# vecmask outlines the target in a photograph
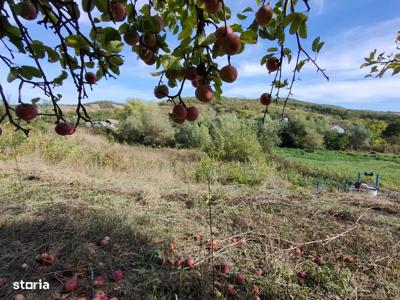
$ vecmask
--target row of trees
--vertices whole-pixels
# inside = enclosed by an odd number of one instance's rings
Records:
[[[221,159],[231,161],[235,160],[246,161],[256,158],[264,153],[270,153],[275,146],[304,149],[308,151],[314,151],[319,149],[338,150],[371,150],[391,152],[400,152],[400,119],[389,123],[380,120],[360,121],[344,126],[345,132],[341,133],[331,127],[324,117],[299,115],[295,117],[290,117],[287,122],[281,122],[268,116],[264,122],[257,118],[240,118],[234,113],[219,114],[215,117],[203,116],[200,121],[177,126],[168,121],[168,117],[159,105],[136,102],[129,102],[121,114],[121,120],[117,137],[122,141],[156,147],[164,146],[186,148],[199,148],[211,155]]]
[[[400,120],[393,120],[389,123],[382,120],[364,120],[355,121],[343,127],[344,133],[332,128],[326,123],[325,119],[317,119],[311,118],[297,117],[292,119],[283,127],[282,134],[282,146],[296,148],[300,148],[312,151],[323,148],[330,150],[347,150],[370,151],[372,150],[384,152],[394,152],[398,153],[400,149]]]

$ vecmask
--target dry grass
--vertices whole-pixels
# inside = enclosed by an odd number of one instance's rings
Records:
[[[307,190],[291,191],[289,184],[274,173],[265,174],[266,181],[262,186],[253,187],[211,184],[212,198],[207,198],[207,186],[194,181],[194,172],[200,156],[197,152],[110,145],[104,138],[84,133],[71,139],[59,141],[51,136],[44,135],[15,147],[3,147],[0,155],[18,153],[18,169],[14,160],[0,160],[0,277],[6,277],[11,282],[17,280],[48,280],[52,286],[50,291],[23,292],[30,299],[72,299],[79,295],[92,296],[95,291],[91,277],[102,274],[110,278],[113,270],[124,270],[126,278],[119,284],[110,281],[103,289],[121,299],[211,299],[209,292],[213,277],[224,299],[227,284],[232,282],[231,275],[239,271],[246,275],[245,285],[234,284],[240,299],[257,299],[250,293],[250,285],[257,284],[261,289],[260,299],[399,299],[400,292],[400,202],[381,198],[364,199],[358,195],[333,193],[320,194]],[[209,253],[204,244],[193,240],[194,233],[200,233],[204,240],[209,239],[207,199],[212,200],[214,232],[221,245],[215,252],[215,263],[228,262],[232,269],[227,277],[212,271]],[[198,264],[193,270],[158,265],[159,258],[174,259],[191,255]],[[81,289],[73,295],[62,293],[62,282],[75,274],[80,276]],[[37,263],[35,257],[46,250],[56,254],[57,259],[53,265],[44,267]],[[17,292],[8,285],[0,288],[0,299],[11,299]],[[95,243],[105,234],[111,237],[111,244],[103,249]],[[324,265],[319,267],[312,260],[317,254],[324,258]],[[308,276],[302,281],[295,274],[303,269]],[[295,256],[292,249],[302,247],[303,255]],[[261,276],[254,275],[255,269],[262,269],[265,273]],[[30,267],[25,271],[19,267],[25,262]],[[176,240],[176,249],[171,249],[170,242]],[[99,261],[105,264],[104,268],[97,267]]]

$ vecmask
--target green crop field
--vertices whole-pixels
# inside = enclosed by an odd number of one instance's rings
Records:
[[[371,172],[378,173],[382,175],[381,181],[382,187],[391,190],[400,190],[400,156],[396,155],[378,154],[371,154],[352,152],[329,151],[321,150],[310,153],[300,149],[286,149],[281,148],[277,150],[279,154],[288,159],[297,163],[294,168],[304,166],[317,171],[331,178],[339,179],[344,181],[349,180],[356,180],[358,172],[362,172],[366,171]]]

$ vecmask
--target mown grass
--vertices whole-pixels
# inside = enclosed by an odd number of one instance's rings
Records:
[[[396,191],[400,191],[400,156],[396,155],[378,154],[372,154],[352,152],[329,151],[321,150],[313,152],[309,152],[299,149],[287,149],[279,148],[276,152],[293,162],[293,168],[301,169],[301,167],[308,167],[312,176],[318,176],[336,180],[337,182],[356,181],[359,172],[370,172],[381,174],[381,184],[383,188]],[[364,179],[373,181],[376,177]]]
[[[210,162],[197,152],[171,149],[154,149],[111,144],[105,138],[80,131],[76,137],[59,138],[51,134],[34,133],[27,142],[6,135],[0,147],[0,277],[8,278],[9,282],[22,279],[33,281],[40,279],[50,281],[51,291],[14,291],[9,283],[0,288],[0,298],[10,300],[18,292],[25,294],[29,300],[91,298],[98,288],[93,285],[93,277],[100,275],[107,276],[107,284],[102,289],[119,299],[296,299],[396,299],[400,297],[400,226],[400,203],[383,198],[366,199],[358,195],[338,193],[318,193],[306,189],[290,190],[291,183],[281,178],[271,166],[245,165],[233,163]],[[209,240],[209,201],[212,205],[213,232],[220,245],[216,250],[213,261],[204,241]],[[159,264],[159,258],[173,259],[194,257],[197,265],[191,269]],[[63,281],[76,275],[82,284],[76,293],[67,294],[62,291]],[[56,262],[50,266],[42,266],[35,260],[44,250],[56,254]],[[111,280],[111,272],[118,269],[125,271],[125,279],[117,284]],[[225,261],[231,266],[231,271],[224,276],[212,266]],[[105,235],[110,236],[112,242],[106,247],[100,247],[96,242]],[[236,272],[244,273],[246,281],[243,285],[231,279]],[[227,285],[233,283],[238,296],[234,298],[227,295]],[[252,294],[250,288],[254,283],[261,288],[259,298]],[[319,267],[312,261],[317,254],[324,258],[324,265]],[[217,177],[210,183],[211,195],[204,176],[211,173]],[[213,279],[220,294],[215,297],[210,295]],[[301,246],[304,255],[295,256],[292,250]],[[295,274],[304,270],[308,275],[302,280]],[[194,241],[193,236],[199,232],[203,241]],[[263,275],[255,275],[256,269],[262,269]],[[28,269],[21,269],[23,263],[28,264]]]

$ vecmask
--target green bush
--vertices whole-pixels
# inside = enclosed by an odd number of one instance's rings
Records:
[[[266,153],[271,154],[272,149],[278,145],[280,144],[279,132],[281,128],[281,124],[277,121],[272,120],[271,117],[267,116],[264,123],[261,118],[257,122],[257,138],[265,154]]]
[[[166,114],[156,105],[145,104],[138,101],[131,101],[125,105],[124,110],[121,115],[121,120],[118,131],[120,137],[124,141],[134,144],[141,144],[154,147],[169,146],[173,146],[175,142],[174,139],[174,131]]]
[[[314,151],[321,148],[323,144],[323,136],[319,133],[325,128],[319,128],[325,123],[318,119],[316,120],[309,117],[308,119],[302,116],[299,117],[291,118],[282,128],[280,137],[282,142],[281,141],[281,146],[291,148],[297,148],[304,149],[308,151]]]
[[[183,125],[178,127],[176,131],[175,137],[177,146],[183,148],[197,148],[205,150],[210,148],[212,145],[212,139],[210,135],[208,126],[203,123],[186,123]]]
[[[353,149],[358,150],[362,150],[368,148],[370,145],[371,139],[371,135],[370,133],[365,126],[359,125],[353,125],[349,127],[348,132],[349,146]]]
[[[197,163],[195,171],[195,177],[198,182],[210,182],[208,183],[215,182],[217,179],[217,162],[211,158],[207,156],[203,158]]]
[[[210,132],[214,144],[212,148],[207,151],[212,156],[225,161],[236,161],[245,162],[261,160],[264,158],[261,146],[257,139],[255,123],[248,120],[238,119],[236,115],[228,114],[219,116],[211,123]]]
[[[329,130],[325,132],[324,137],[324,144],[326,149],[331,150],[343,150],[347,147],[349,142],[348,140],[348,136],[344,133],[340,133],[334,130]]]
[[[254,186],[264,182],[266,177],[265,175],[271,168],[264,162],[257,162],[257,161],[242,163],[244,162],[225,162],[217,161],[209,157],[204,157],[196,164],[195,175],[196,181],[201,182],[219,182],[223,184],[233,184],[231,183]]]
[[[234,183],[253,186],[254,185],[259,185],[265,181],[265,174],[268,172],[269,168],[266,163],[254,162],[247,163],[235,162],[231,162],[221,166],[220,171],[219,181],[223,183]]]
[[[323,136],[315,131],[308,129],[307,131],[307,135],[303,138],[302,143],[302,148],[306,150],[306,151],[313,152],[322,148],[323,142]]]

